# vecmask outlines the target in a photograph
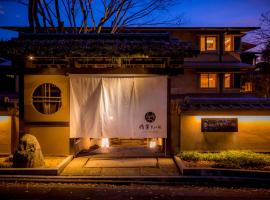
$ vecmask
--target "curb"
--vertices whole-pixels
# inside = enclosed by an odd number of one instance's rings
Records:
[[[270,172],[268,171],[252,170],[232,169],[211,168],[202,168],[190,167],[186,167],[182,161],[178,156],[174,156],[173,158],[178,168],[182,175],[187,176],[217,176],[230,177],[249,178],[253,178],[257,179],[258,178],[263,180],[266,179],[270,179]]]
[[[104,177],[96,176],[40,176],[18,175],[0,175],[0,182],[9,182],[16,183],[20,182],[25,183],[33,182],[38,183],[58,183],[91,184],[121,184],[125,185],[130,184],[142,184],[165,185],[201,185],[214,186],[237,187],[253,187],[257,188],[259,187],[270,188],[270,179],[250,178],[229,177],[217,176],[162,176],[132,176],[134,177],[122,176],[115,177],[109,176]]]
[[[50,176],[59,175],[70,162],[73,158],[73,155],[69,155],[59,164],[56,167],[52,168],[0,168],[0,176],[3,175],[11,175],[9,176],[16,175],[43,175]]]

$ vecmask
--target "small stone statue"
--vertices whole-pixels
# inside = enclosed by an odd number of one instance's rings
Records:
[[[26,134],[21,137],[21,138],[17,149],[14,154],[13,159],[13,167],[22,168],[28,168],[43,167],[45,164],[44,159],[39,142],[38,141],[35,136],[28,134]]]

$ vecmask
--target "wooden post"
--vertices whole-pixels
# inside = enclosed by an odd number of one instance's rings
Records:
[[[219,35],[219,62],[222,62],[223,53],[224,47],[224,33],[223,33]]]
[[[19,137],[21,137],[24,133],[24,74],[25,62],[24,58],[21,58],[18,63],[19,64],[18,69],[19,67]]]
[[[166,141],[165,152],[166,153],[168,152],[169,154],[173,153],[170,151],[172,150],[171,145],[171,119],[170,119],[171,117],[170,112],[171,114],[170,108],[171,110],[170,94],[170,90],[171,86],[170,82],[170,78],[168,75],[167,82],[167,139],[164,141]]]

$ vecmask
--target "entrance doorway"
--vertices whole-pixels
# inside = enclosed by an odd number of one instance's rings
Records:
[[[163,140],[167,137],[167,76],[114,76],[102,75],[96,76],[75,74],[77,75],[70,75],[70,138],[91,138],[90,143],[96,140],[96,145],[105,148],[111,147],[117,149],[124,147],[124,151],[129,149],[126,147],[141,148],[156,147],[161,146],[161,150],[164,144]]]

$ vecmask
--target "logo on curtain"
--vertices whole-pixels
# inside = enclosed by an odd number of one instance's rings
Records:
[[[147,112],[145,115],[145,120],[150,123],[154,122],[156,118],[156,117],[155,113],[151,112]]]

